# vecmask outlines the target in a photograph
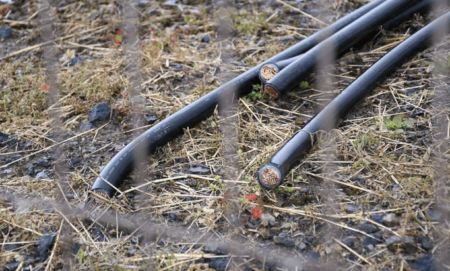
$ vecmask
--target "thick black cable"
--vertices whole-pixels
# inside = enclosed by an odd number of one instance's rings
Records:
[[[432,43],[433,32],[441,25],[450,23],[450,11],[426,26],[411,36],[384,56],[353,82],[334,99],[301,130],[297,133],[286,143],[270,158],[269,162],[260,168],[258,172],[258,178],[260,185],[267,189],[271,189],[280,185],[286,174],[291,168],[293,164],[300,160],[313,145],[313,138],[316,132],[321,130],[328,131],[336,126],[337,119],[344,117],[354,105],[366,95],[372,89],[387,75],[404,62],[408,57],[424,48]]]
[[[382,25],[381,29],[388,29],[395,26],[400,23],[406,20],[411,18],[415,13],[424,14],[428,13],[431,8],[432,0],[423,0],[409,8]],[[275,63],[273,62],[267,62],[261,66],[259,74],[260,81],[265,84],[283,69],[293,63],[300,56],[296,56],[288,59],[281,60]]]
[[[202,97],[154,126],[142,134],[127,145],[113,157],[110,161],[103,169],[91,188],[95,192],[104,194],[111,197],[120,185],[124,178],[132,169],[135,161],[134,152],[134,148],[144,148],[148,149],[148,154],[153,153],[157,147],[162,146],[183,132],[183,129],[194,125],[212,114],[219,101],[233,97],[241,96],[249,92],[252,88],[252,84],[258,83],[258,76],[260,68],[262,64],[260,64]],[[387,0],[374,0],[368,4],[345,16],[334,23],[271,58],[266,61],[275,62],[296,56],[307,51],[334,33],[338,31],[386,1]]]
[[[266,93],[276,98],[280,97],[285,93],[297,87],[302,77],[311,72],[316,65],[317,61],[321,52],[332,50],[338,55],[349,49],[366,35],[397,14],[401,14],[403,9],[405,9],[417,2],[412,0],[388,0],[373,9],[365,15],[356,20],[344,28],[340,31],[336,33],[302,55],[266,83],[264,90]]]

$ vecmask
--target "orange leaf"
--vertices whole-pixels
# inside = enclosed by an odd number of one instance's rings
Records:
[[[256,220],[256,219],[261,218],[263,211],[258,207],[256,206],[251,209],[252,218]]]
[[[250,194],[246,196],[245,197],[245,198],[251,201],[253,201],[257,199],[259,197],[255,194]]]

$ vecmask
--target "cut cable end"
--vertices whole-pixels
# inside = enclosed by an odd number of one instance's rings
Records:
[[[95,191],[91,191],[97,196],[104,197],[104,198],[109,199],[110,197],[105,191],[101,190],[93,190]]]
[[[262,66],[260,70],[260,78],[263,83],[267,82],[268,81],[274,77],[279,71],[279,69],[276,65],[268,63]]]
[[[271,165],[265,165],[259,170],[258,175],[258,180],[261,186],[267,189],[272,189],[277,187],[282,183],[283,177],[282,179],[282,174],[279,169]]]
[[[274,87],[270,85],[266,85],[264,89],[264,92],[274,98],[278,98],[279,96],[278,92],[277,91]]]

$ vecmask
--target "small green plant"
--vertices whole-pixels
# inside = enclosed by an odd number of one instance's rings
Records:
[[[242,100],[246,103],[250,103],[251,100],[255,101],[262,98],[263,96],[263,94],[261,92],[262,87],[260,84],[257,84],[253,85],[253,91],[250,93],[249,93],[247,97],[243,97]]]
[[[217,125],[215,121],[214,122],[214,118],[215,117],[211,116],[207,119],[208,120],[201,122],[206,125],[208,124],[213,128],[215,128]]]
[[[241,34],[246,35],[255,35],[257,32],[259,30],[266,26],[265,17],[265,13],[251,14],[244,9],[234,11],[231,15],[233,22],[234,29]]]
[[[363,148],[367,145],[368,145],[369,141],[369,136],[366,134],[364,134],[361,139],[357,139],[355,142],[356,145],[362,149]]]
[[[307,89],[309,87],[309,83],[307,81],[303,81],[300,83],[300,87],[303,89]]]
[[[218,184],[219,185],[211,184],[209,185],[211,186],[209,186],[212,190],[217,191],[225,190],[225,186],[219,176],[216,176],[215,179]]]
[[[387,117],[386,116],[383,120],[382,126],[382,130],[388,130],[395,131],[395,133],[403,133],[403,128],[404,128],[414,123],[414,121],[410,120],[405,120],[403,119],[403,115],[396,115],[391,119]],[[372,119],[372,123],[377,126],[379,125],[379,121],[376,119]]]

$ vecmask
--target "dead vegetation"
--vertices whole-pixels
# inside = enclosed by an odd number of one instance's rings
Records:
[[[339,128],[327,134],[322,133],[314,149],[290,173],[284,184],[273,191],[264,191],[258,186],[256,178],[259,167],[321,108],[384,54],[429,20],[418,16],[394,29],[381,31],[366,43],[356,47],[337,61],[332,74],[324,74],[328,69],[313,74],[282,99],[273,100],[261,94],[259,85],[225,114],[217,109],[211,117],[192,127],[144,161],[145,171],[131,174],[113,199],[90,193],[90,188],[100,169],[138,133],[151,126],[131,121],[132,117],[143,118],[143,113],[132,107],[135,101],[144,101],[146,112],[162,120],[228,80],[322,27],[321,23],[297,11],[295,7],[302,8],[317,19],[328,23],[358,7],[364,1],[330,1],[321,4],[278,1],[235,2],[233,7],[224,2],[212,3],[201,1],[142,1],[137,9],[141,87],[136,97],[128,87],[130,74],[123,47],[120,3],[115,1],[81,2],[63,1],[52,7],[53,31],[51,47],[58,58],[58,98],[56,104],[48,104],[49,83],[42,54],[44,42],[36,34],[39,5],[33,1],[0,6],[1,27],[12,26],[14,36],[1,42],[1,61],[0,131],[12,137],[0,137],[0,268],[7,270],[92,270],[318,270],[326,268],[373,270],[412,270],[427,254],[441,269],[449,269],[448,186],[448,111],[449,39],[417,54],[383,82],[343,120]],[[112,110],[110,119],[95,123],[96,129],[80,132],[79,127],[88,120],[88,111],[99,102],[106,102]],[[54,134],[55,127],[48,111],[58,107],[64,132],[62,140]],[[329,78],[333,91],[316,90],[315,78]],[[136,186],[137,178],[145,180]]]

